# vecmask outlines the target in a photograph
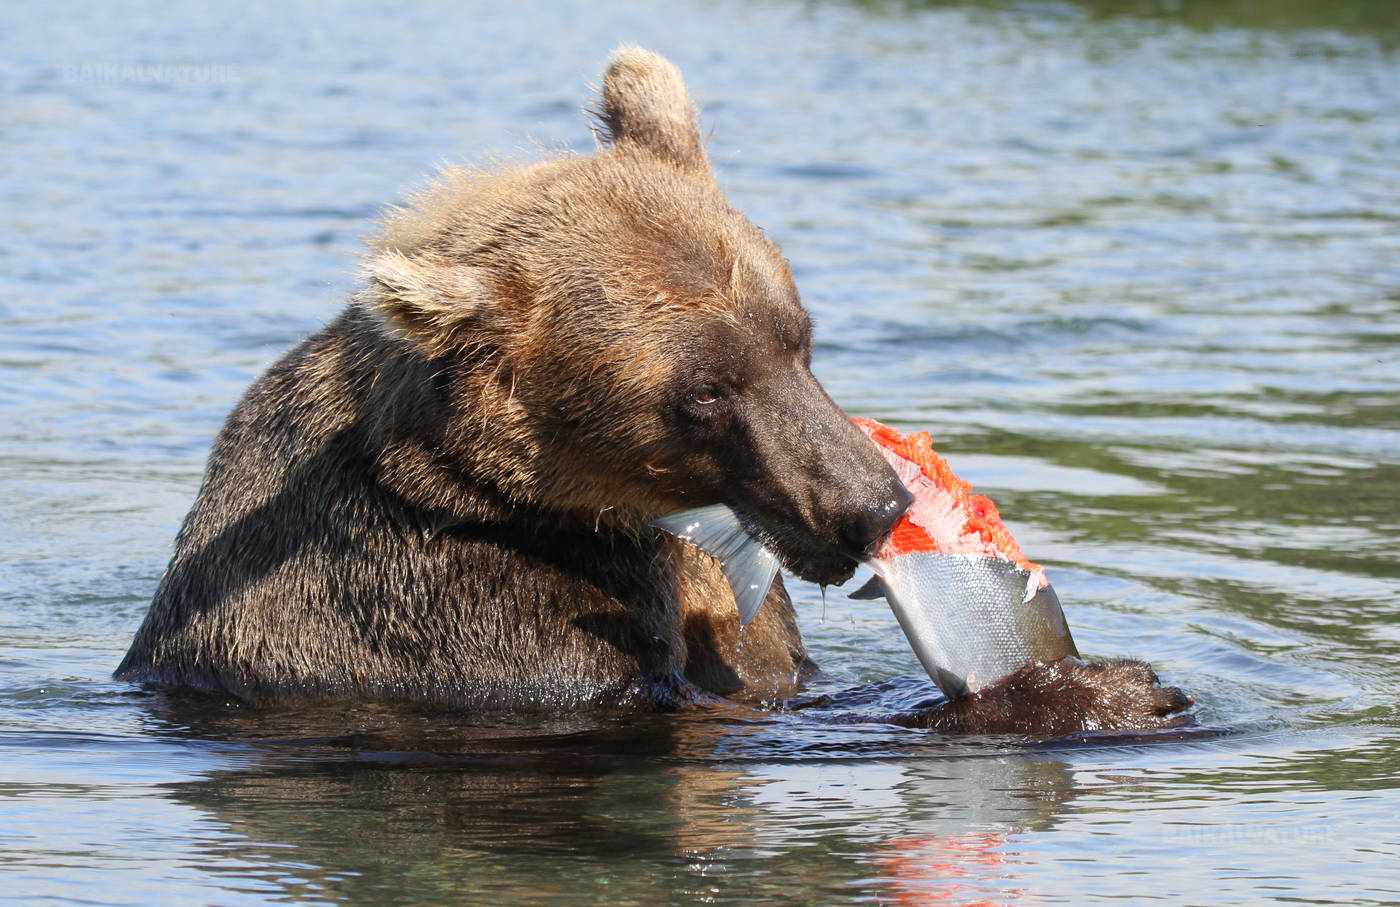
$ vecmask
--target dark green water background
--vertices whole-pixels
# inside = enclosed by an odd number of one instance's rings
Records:
[[[1400,5],[1393,2],[767,3],[321,4],[290,2],[145,6],[73,3],[0,8],[0,900],[40,904],[873,902],[932,903],[1400,903]],[[932,431],[955,468],[994,496],[1028,554],[1048,564],[1083,652],[1144,657],[1198,697],[1200,720],[1234,730],[1211,740],[1030,748],[789,716],[513,719],[374,708],[252,711],[219,701],[157,696],[109,679],[156,583],[222,417],[257,371],[340,307],[372,217],[441,160],[538,155],[541,147],[592,147],[580,107],[610,48],[631,39],[673,56],[705,113],[720,182],[789,255],[817,324],[816,372],[848,411]],[[848,682],[884,680],[883,703],[907,703],[931,692],[887,608],[792,583],[817,660]]]

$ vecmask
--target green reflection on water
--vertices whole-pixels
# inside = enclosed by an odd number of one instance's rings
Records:
[[[1051,15],[1058,9],[1081,9],[1091,19],[1101,21],[1128,20],[1134,23],[1163,22],[1200,30],[1227,28],[1270,30],[1332,30],[1377,36],[1392,46],[1400,36],[1400,10],[1392,0],[1340,0],[1321,4],[1313,0],[1048,0],[1044,2],[1026,2],[1020,0],[865,0],[856,4],[882,13],[901,8],[910,10],[969,7],[1007,13]]]
[[[1334,643],[1336,658],[1376,663],[1400,654],[1400,636],[1393,632],[1400,595],[1400,552],[1394,541],[1400,529],[1400,465],[1333,458],[1320,453],[1124,444],[1120,441],[1096,442],[988,431],[969,439],[950,439],[947,448],[972,446],[981,453],[1034,458],[1060,466],[1099,473],[1108,486],[1115,475],[1137,480],[1143,489],[1162,488],[1159,493],[1087,495],[1058,491],[1049,483],[1036,490],[995,492],[1003,517],[1050,528],[1056,540],[1075,544],[1076,560],[1094,571],[1148,581],[1157,588],[1320,641]],[[1140,550],[1144,557],[1126,565],[1114,560],[1127,546]],[[1185,559],[1181,568],[1173,568],[1173,557],[1199,553],[1205,560]]]

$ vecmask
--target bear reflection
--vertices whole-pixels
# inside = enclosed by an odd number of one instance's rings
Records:
[[[978,879],[995,869],[979,865],[1015,831],[1049,828],[1074,791],[1069,773],[1060,761],[866,723],[836,726],[791,715],[761,717],[728,709],[644,717],[506,717],[487,723],[459,712],[378,705],[310,705],[261,711],[198,697],[159,700],[152,717],[171,733],[234,743],[242,766],[171,787],[174,797],[207,813],[240,838],[209,845],[208,872],[273,885],[298,900],[367,900],[383,885],[411,900],[491,898],[506,902],[592,897],[610,882],[642,899],[716,895],[756,897],[851,896],[849,880],[867,878],[879,890],[924,890],[933,868],[960,861]]]

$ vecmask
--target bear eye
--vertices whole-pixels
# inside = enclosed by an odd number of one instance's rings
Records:
[[[715,382],[707,382],[693,386],[686,394],[682,410],[693,420],[706,421],[716,416],[725,408],[729,395],[725,388]]]
[[[712,385],[706,385],[692,391],[690,395],[690,402],[696,405],[703,406],[708,406],[718,402],[721,396],[719,390]]]

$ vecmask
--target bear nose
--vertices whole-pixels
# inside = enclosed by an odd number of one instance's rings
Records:
[[[849,551],[861,556],[868,556],[874,553],[877,546],[889,533],[913,502],[913,496],[903,484],[895,481],[884,495],[877,499],[881,502],[876,507],[863,509],[852,515],[842,528],[841,537],[849,547]]]

